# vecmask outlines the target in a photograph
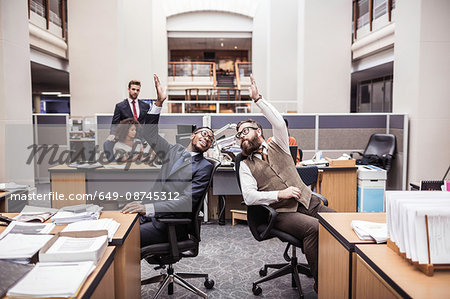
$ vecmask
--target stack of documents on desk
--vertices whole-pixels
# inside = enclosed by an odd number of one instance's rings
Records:
[[[26,190],[30,187],[27,185],[20,185],[13,182],[9,182],[11,183],[0,183],[0,192],[10,192]]]
[[[80,231],[103,230],[108,230],[108,241],[111,242],[114,235],[118,228],[119,228],[120,224],[114,220],[109,218],[104,218],[102,219],[81,221],[67,225],[67,227],[63,229],[63,232],[76,231]]]
[[[99,168],[103,166],[103,165],[98,162],[93,163],[87,162],[80,162],[78,163],[73,163],[69,164],[69,167],[73,167],[83,169],[90,169]]]
[[[53,223],[57,225],[67,224],[80,221],[87,220],[96,220],[99,218],[102,208],[96,205],[88,204],[87,205],[71,206],[65,207],[61,209],[51,218]],[[77,207],[83,207],[82,211],[77,209]]]
[[[36,235],[16,234],[12,234],[10,233],[0,240],[0,259],[4,259],[13,260],[20,262],[26,262],[30,260],[49,240],[53,238],[53,235]]]
[[[401,253],[405,253],[407,258],[420,264],[450,264],[450,193],[438,191],[417,192],[413,191],[386,191],[386,215],[388,234],[391,241],[395,243]]]
[[[12,219],[23,222],[33,221],[37,221],[44,222],[48,219],[58,211],[58,209],[39,207],[26,205],[22,210],[19,215],[18,215]]]
[[[42,234],[48,234],[52,231],[55,226],[55,224],[51,223],[24,223],[16,221],[12,221],[8,226],[0,235],[0,240],[8,234],[10,233],[13,234],[25,234],[29,235]]]
[[[370,221],[353,220],[351,223],[352,228],[361,240],[374,240],[378,243],[385,243],[387,240],[387,228],[386,223],[368,222]]]
[[[89,275],[95,268],[93,262],[80,262],[78,263],[39,263],[24,277],[13,287],[9,290],[7,294],[10,298],[19,297],[32,297],[36,298],[51,297],[61,297],[65,298],[70,297],[75,297],[83,284]]]

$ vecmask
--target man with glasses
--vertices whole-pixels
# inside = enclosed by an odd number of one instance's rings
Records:
[[[276,219],[275,228],[290,234],[303,241],[305,254],[315,281],[314,288],[317,292],[318,262],[318,227],[317,212],[334,212],[334,210],[322,205],[319,198],[313,195],[310,189],[304,184],[299,176],[289,150],[288,131],[282,116],[273,106],[263,99],[259,93],[254,79],[251,74],[251,87],[249,88],[250,96],[271,124],[273,129],[273,137],[271,141],[266,143],[261,125],[256,120],[248,119],[238,123],[236,138],[239,139],[242,152],[247,158],[240,163],[239,172],[241,188],[244,200],[247,205],[270,205],[279,213]]]
[[[142,214],[140,227],[141,247],[153,244],[167,242],[167,225],[154,220],[154,216],[161,216],[175,218],[187,218],[201,203],[201,198],[207,187],[214,166],[204,158],[203,153],[209,149],[214,142],[214,132],[208,127],[199,127],[191,134],[189,146],[186,148],[179,144],[171,145],[158,134],[158,123],[162,105],[167,97],[167,90],[162,88],[158,77],[154,75],[155,86],[157,93],[157,101],[147,115],[143,131],[143,136],[163,162],[159,175],[153,187],[148,193],[152,198],[147,198],[142,202],[135,201],[128,204],[122,209],[122,213],[138,213]],[[181,225],[177,230],[177,238],[181,239],[187,236],[186,225]]]

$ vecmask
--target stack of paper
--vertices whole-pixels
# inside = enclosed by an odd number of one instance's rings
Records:
[[[7,295],[6,294],[7,290],[15,284],[30,271],[33,269],[33,265],[29,265],[14,263],[8,261],[4,261],[0,260],[0,269],[3,271],[0,271],[0,299]]]
[[[53,222],[57,225],[67,224],[80,221],[87,220],[96,220],[99,218],[102,208],[96,205],[88,204],[84,212],[74,212],[67,210],[75,207],[66,207],[61,209],[51,218]]]
[[[351,223],[352,228],[361,240],[374,240],[378,243],[385,243],[387,240],[387,228],[386,223],[380,223],[364,221],[357,220],[353,220]]]
[[[420,264],[443,264],[450,263],[450,193],[438,191],[417,192],[411,191],[386,191],[386,215],[388,235],[391,241],[395,243],[401,252],[406,254],[406,257]]]
[[[18,260],[25,261],[31,259],[33,255],[37,253],[54,235],[37,235],[15,234],[10,233],[0,240],[0,259]]]
[[[26,205],[22,210],[19,215],[13,218],[18,221],[24,222],[33,221],[37,221],[44,222],[48,219],[58,211],[58,209],[39,207]]]
[[[39,258],[40,262],[71,262],[92,261],[96,264],[99,261],[106,249],[108,242],[106,234],[96,237],[75,237],[59,236],[49,248],[45,247],[40,251]]]
[[[25,296],[40,297],[75,297],[78,291],[91,272],[95,269],[93,262],[80,262],[78,263],[39,263],[22,279],[13,287],[8,291],[7,295],[10,297],[21,297]]]
[[[14,183],[16,182],[11,182],[9,183],[0,183],[0,192],[8,192],[19,191],[28,189],[29,186],[27,185],[21,185]]]
[[[110,243],[114,235],[120,225],[121,224],[112,219],[108,218],[104,218],[102,219],[81,221],[67,225],[67,227],[63,229],[63,232],[74,231],[79,231],[102,230],[108,230],[108,239]]]
[[[10,233],[13,234],[25,234],[29,235],[40,234],[48,234],[52,231],[55,226],[55,224],[51,223],[25,223],[14,221],[12,221],[8,226],[0,235],[0,239],[1,239]]]

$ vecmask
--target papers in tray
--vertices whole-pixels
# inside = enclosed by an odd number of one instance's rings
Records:
[[[86,220],[96,220],[99,218],[102,207],[95,205],[89,204],[87,205],[82,205],[86,207],[85,212],[73,212],[68,210],[74,210],[76,206],[65,207],[61,209],[51,218],[53,223],[57,225],[66,224]]]
[[[108,230],[108,241],[111,242],[114,235],[118,228],[119,228],[120,224],[114,220],[109,218],[102,218],[104,219],[93,220],[89,220],[81,221],[67,225],[63,230],[63,232],[78,231],[82,231],[103,230]]]
[[[374,240],[378,243],[385,243],[387,240],[387,227],[386,223],[382,223],[372,222],[367,221],[353,220],[351,223],[352,228],[361,240]]]
[[[48,219],[58,211],[58,209],[39,207],[26,205],[22,210],[19,215],[18,215],[12,219],[23,222],[33,221],[37,221],[44,222]]]
[[[51,223],[25,223],[14,221],[12,221],[8,226],[0,235],[0,239],[1,239],[10,233],[13,234],[25,234],[29,235],[38,234],[48,234],[52,231],[55,226],[55,224]]]
[[[405,253],[406,257],[414,262],[421,264],[450,264],[450,193],[446,192],[438,191],[417,192],[413,191],[386,191],[386,215],[388,235],[391,241],[395,243],[401,253]]]
[[[75,297],[78,291],[91,272],[95,269],[93,262],[80,262],[78,263],[39,263],[24,277],[13,287],[8,291],[7,295],[10,297],[21,297],[25,296],[40,297]]]
[[[8,233],[4,238],[0,240],[0,259],[30,259],[35,254],[51,239],[52,239],[53,235],[34,235],[18,234],[14,234]]]

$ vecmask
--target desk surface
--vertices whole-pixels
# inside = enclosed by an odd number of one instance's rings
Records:
[[[127,170],[118,168],[114,169],[115,168],[102,168],[104,167],[96,168],[81,168],[71,167],[65,164],[55,166],[48,169],[50,173],[67,172],[85,172],[89,171],[102,172],[108,172],[141,171],[159,171],[160,169],[159,167],[151,166],[148,165],[143,163],[137,164],[132,162]],[[111,163],[108,165],[120,165],[117,163]],[[126,163],[122,163],[124,164],[126,168]]]
[[[360,244],[356,246],[356,252],[362,259],[396,291],[403,297],[422,298],[448,298],[450,291],[450,270],[436,271],[432,277],[427,276],[405,260],[392,250],[385,245],[372,246]]]
[[[374,243],[374,241],[368,241],[360,240],[356,234],[351,227],[351,220],[360,220],[376,222],[382,223],[386,222],[386,213],[354,213],[319,213],[318,218],[321,225],[325,228],[345,247],[350,250],[354,248],[354,244]]]
[[[113,237],[112,242],[110,242],[110,245],[122,245],[130,232],[134,226],[134,225],[139,218],[139,215],[135,213],[131,214],[124,214],[119,211],[102,211],[100,218],[111,218],[120,223],[120,225]],[[67,225],[56,225],[54,229],[52,230],[51,234],[55,234],[63,230]],[[1,213],[5,216],[11,218],[15,217],[19,213]],[[0,225],[0,234],[6,227]],[[45,222],[51,222],[50,219]]]

